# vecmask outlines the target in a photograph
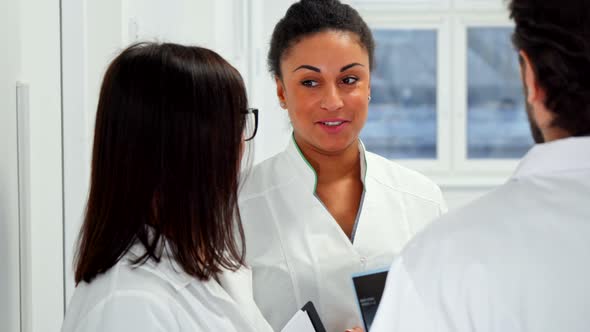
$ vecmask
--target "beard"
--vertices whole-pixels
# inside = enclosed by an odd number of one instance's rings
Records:
[[[533,108],[531,104],[526,101],[526,97],[527,93],[525,88],[525,104],[527,116],[532,136],[536,144],[540,144],[545,142],[545,140],[541,130],[540,129],[533,116]]]
[[[521,76],[523,84],[524,89],[523,94],[524,92],[525,104],[526,112],[531,132],[533,138],[536,144],[540,144],[545,142],[544,136],[533,115],[533,107],[528,101],[528,89],[524,77],[525,73],[525,69],[521,61]]]

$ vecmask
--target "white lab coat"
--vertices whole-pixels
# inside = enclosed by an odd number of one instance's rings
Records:
[[[351,279],[352,274],[362,271],[388,267],[395,256],[413,235],[446,210],[440,190],[434,183],[417,173],[369,152],[365,152],[363,146],[359,143],[361,150],[360,160],[365,188],[352,243],[315,194],[316,175],[301,153],[292,138],[285,151],[256,166],[248,176],[239,199],[241,215],[246,234],[247,254],[247,263],[252,269],[255,300],[263,314],[275,330],[280,330],[293,314],[308,301],[313,301],[328,331],[343,331],[347,328],[362,325]]]
[[[510,180],[498,189],[464,208],[446,215],[413,240],[393,264],[390,270],[386,288],[371,332],[396,331],[469,332],[590,332],[590,138],[569,138],[536,146],[527,154]]]
[[[225,272],[218,277],[219,281],[212,279],[204,283],[187,274],[168,256],[164,254],[159,264],[151,260],[138,267],[133,267],[129,260],[140,256],[144,252],[143,245],[136,244],[121,260],[109,270],[89,283],[83,282],[79,284],[69,305],[61,332],[97,332],[101,331],[118,332],[173,332],[188,331],[192,332],[229,331],[268,332],[273,331],[252,302],[251,283],[251,276],[248,270],[241,270],[237,272]]]

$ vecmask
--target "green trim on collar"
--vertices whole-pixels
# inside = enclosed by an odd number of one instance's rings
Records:
[[[365,183],[366,177],[368,170],[368,165],[366,157],[366,150],[363,144],[359,137],[359,148],[360,158],[364,164],[361,167],[361,180],[365,188]],[[297,150],[301,157],[312,171],[315,177],[314,188],[313,192],[316,193],[317,189],[318,177],[316,172],[309,161],[305,157],[297,143],[294,137],[294,131],[292,137],[293,142]]]
[[[317,190],[318,177],[316,172],[315,170],[310,163],[306,158],[302,152],[296,141],[294,137],[294,131],[292,134],[292,139],[295,146],[297,150],[301,157],[309,167],[312,171],[314,174],[315,180],[314,184],[314,188],[313,193],[315,194]]]

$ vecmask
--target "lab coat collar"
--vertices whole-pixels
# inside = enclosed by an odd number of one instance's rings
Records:
[[[174,260],[170,246],[162,236],[158,243],[156,252],[158,252],[163,245],[160,262],[156,262],[151,258],[139,267],[148,270],[163,279],[169,282],[174,288],[177,291],[188,286],[194,278],[185,272],[183,268]],[[130,249],[126,257],[129,260],[134,261],[145,254],[146,250],[142,243],[141,244],[138,240]],[[153,234],[153,230],[148,226],[150,230],[150,234]]]
[[[294,134],[292,134],[288,145],[286,151],[291,163],[296,170],[298,174],[302,174],[306,185],[313,186],[313,193],[315,193],[317,188],[317,175],[314,169],[305,157],[295,141]],[[359,137],[358,141],[360,154],[361,176],[361,180],[364,186],[367,170],[367,163],[365,153],[366,153],[364,145]]]
[[[518,166],[511,179],[517,179],[533,175],[542,175],[559,172],[590,169],[590,137],[571,137],[546,143],[535,145],[525,156]]]
[[[233,303],[244,304],[244,312],[247,319],[251,319],[256,316],[256,312],[251,309],[256,307],[249,303],[251,290],[243,287],[252,284],[251,277],[251,271],[245,268],[235,271],[230,271],[222,268],[222,272],[211,278],[206,284],[212,295],[224,301]],[[173,257],[169,243],[162,237],[158,244],[158,248],[164,245],[160,262],[156,262],[152,259],[136,267],[148,271],[169,283],[177,292],[189,287],[194,282],[200,283],[203,282],[186,273]],[[130,249],[126,256],[127,259],[134,261],[146,252],[145,247],[137,241]],[[154,234],[150,226],[150,234]]]

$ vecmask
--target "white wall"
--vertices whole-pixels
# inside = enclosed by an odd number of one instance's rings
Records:
[[[63,312],[63,253],[62,190],[61,106],[60,36],[60,0],[37,1],[33,0],[20,0],[20,20],[21,62],[19,78],[30,85],[30,130],[29,134],[30,148],[30,176],[29,199],[30,205],[28,230],[23,239],[23,254],[21,258],[21,266],[25,266],[26,273],[22,276],[23,288],[23,331],[56,331],[60,329]]]
[[[59,49],[59,0],[39,2],[30,0],[16,1],[3,1],[0,5],[0,31],[2,50],[0,85],[0,152],[2,156],[0,160],[0,252],[3,266],[0,276],[0,330],[10,332],[20,331],[22,322],[22,331],[59,331],[63,309],[62,245],[61,156],[60,54]],[[28,161],[18,175],[17,158],[16,81],[26,82],[29,87],[28,109],[29,115],[28,130],[19,132],[28,144],[28,149],[21,150],[20,161]],[[20,189],[23,207],[20,211],[23,223],[19,227],[19,192],[17,175],[24,181]]]
[[[2,265],[0,276],[0,330],[8,332],[25,331],[59,331],[63,313],[62,208],[60,68],[59,17],[59,0],[39,2],[30,0],[2,1],[0,5],[0,41],[3,48],[0,66],[0,148],[0,254]],[[28,87],[28,93],[22,100],[28,110],[27,116],[19,118],[20,124],[26,123],[27,127],[20,127],[18,133],[21,145],[19,151],[17,144],[16,81],[24,82]]]
[[[122,9],[120,0],[87,1],[73,0],[62,0],[63,80],[64,170],[64,213],[64,251],[66,304],[73,293],[74,285],[73,266],[74,250],[87,199],[90,171],[91,149],[93,136],[94,118],[102,77],[108,64],[122,47]]]
[[[123,4],[123,15],[124,29],[128,29],[128,41],[137,40],[168,42],[172,42],[184,44],[196,44],[209,46],[213,44],[215,35],[213,28],[214,20],[213,9],[214,1],[176,0],[172,1],[152,0],[125,0]]]
[[[276,92],[276,85],[267,68],[266,61],[271,36],[274,26],[285,13],[288,7],[296,1],[292,0],[251,0],[251,34],[250,47],[251,71],[249,88],[251,95],[251,103],[253,107],[259,108],[259,127],[257,135],[253,142],[255,149],[255,162],[262,161],[281,151],[285,148],[291,132],[291,128],[287,112],[280,107]]]
[[[248,5],[251,0],[218,0],[214,1],[202,0],[174,0],[170,1],[158,0],[124,0],[122,4],[123,40],[124,44],[135,41],[146,41],[169,42],[200,46],[210,48],[217,52],[237,68],[246,78],[248,74],[247,52],[248,46]]]
[[[19,59],[20,49],[18,37],[19,33],[19,10],[17,2],[7,1],[0,1],[0,45],[2,45],[2,54],[0,60],[0,154],[0,205],[0,262],[2,266],[0,274],[0,331],[15,332],[20,330],[19,269],[19,237],[18,194],[17,135],[16,100],[16,82],[18,78]]]
[[[85,79],[89,74],[85,67],[88,60],[84,47],[84,39],[87,34],[87,26],[84,19],[86,8],[84,1],[72,0],[62,0],[62,56],[64,65],[62,69],[63,102],[62,106],[63,118],[63,131],[64,139],[63,144],[64,192],[64,263],[65,291],[67,295],[72,293],[74,286],[72,270],[74,242],[82,216],[87,195],[87,186],[90,170],[89,166],[90,160],[91,122],[86,111],[88,91],[88,83]],[[66,304],[69,296],[66,296]]]

